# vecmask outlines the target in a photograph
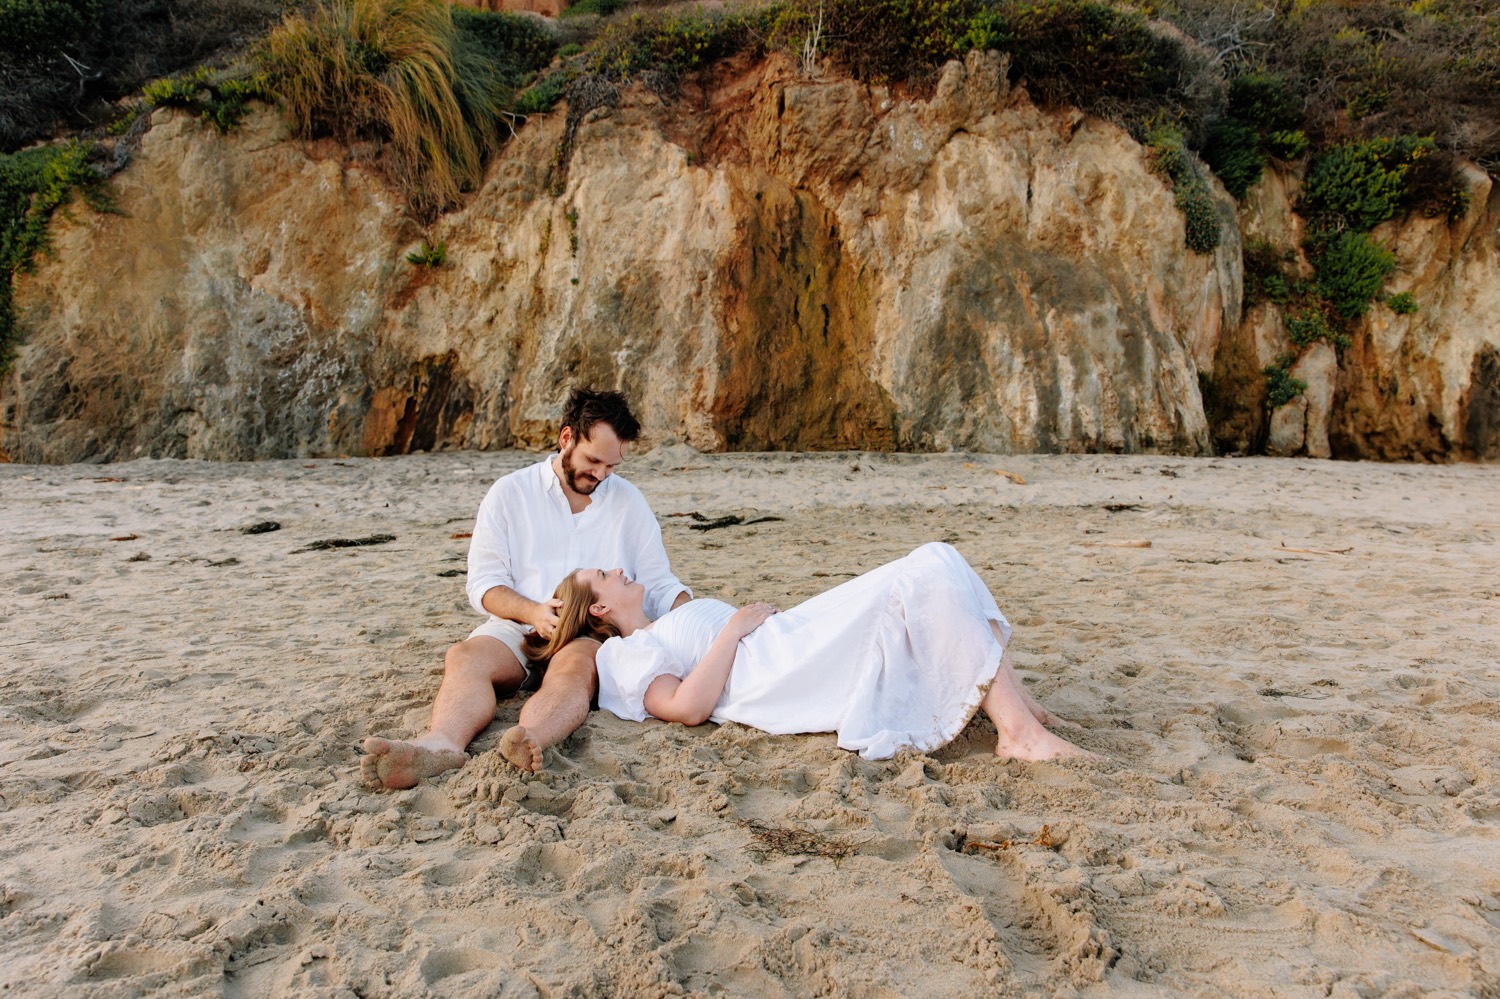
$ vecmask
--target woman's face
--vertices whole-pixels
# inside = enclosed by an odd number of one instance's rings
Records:
[[[645,586],[631,580],[622,569],[617,568],[612,570],[582,569],[575,574],[575,580],[591,589],[594,594],[594,603],[591,608],[603,605],[605,617],[611,612],[623,609],[639,609],[642,605]]]

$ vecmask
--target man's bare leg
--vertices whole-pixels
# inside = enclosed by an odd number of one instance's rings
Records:
[[[996,755],[1000,757],[1030,760],[1047,760],[1066,756],[1099,757],[1048,731],[1030,708],[1029,698],[1010,661],[1009,655],[1007,651],[1002,654],[999,671],[980,706],[993,721],[998,731]]]
[[[445,670],[433,708],[430,730],[418,739],[403,741],[372,737],[363,743],[367,754],[361,758],[361,771],[368,785],[386,789],[405,789],[416,785],[420,779],[462,766],[468,760],[465,750],[474,737],[494,720],[498,689],[502,697],[518,689],[526,674],[513,653],[502,641],[480,635],[452,645],[445,654]]]
[[[533,772],[541,770],[544,749],[559,743],[578,728],[586,718],[598,685],[595,659],[599,644],[586,638],[572,642],[553,658],[547,668],[541,687],[522,706],[518,724],[502,735],[500,751],[509,762],[521,769]]]

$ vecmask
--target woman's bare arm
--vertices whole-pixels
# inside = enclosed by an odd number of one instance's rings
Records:
[[[775,609],[764,603],[755,603],[738,610],[720,632],[705,655],[684,679],[666,675],[657,677],[647,688],[643,702],[647,712],[660,719],[695,726],[707,721],[722,694],[732,668],[738,643],[774,613]]]

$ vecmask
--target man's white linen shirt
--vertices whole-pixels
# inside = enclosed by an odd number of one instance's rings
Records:
[[[488,616],[481,599],[494,586],[506,586],[532,601],[547,601],[566,574],[578,568],[621,569],[645,587],[644,610],[653,619],[669,611],[678,594],[686,589],[671,572],[658,523],[638,487],[612,474],[595,487],[590,504],[575,517],[552,464],[555,455],[498,479],[489,490],[479,509],[468,554],[466,592],[473,607]]]

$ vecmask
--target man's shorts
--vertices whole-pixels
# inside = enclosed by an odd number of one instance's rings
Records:
[[[488,620],[472,631],[468,637],[471,638],[483,636],[499,640],[509,648],[525,671],[525,677],[519,689],[521,691],[533,691],[539,688],[545,671],[545,664],[537,664],[529,660],[524,650],[523,639],[534,630],[515,621],[491,616]]]

